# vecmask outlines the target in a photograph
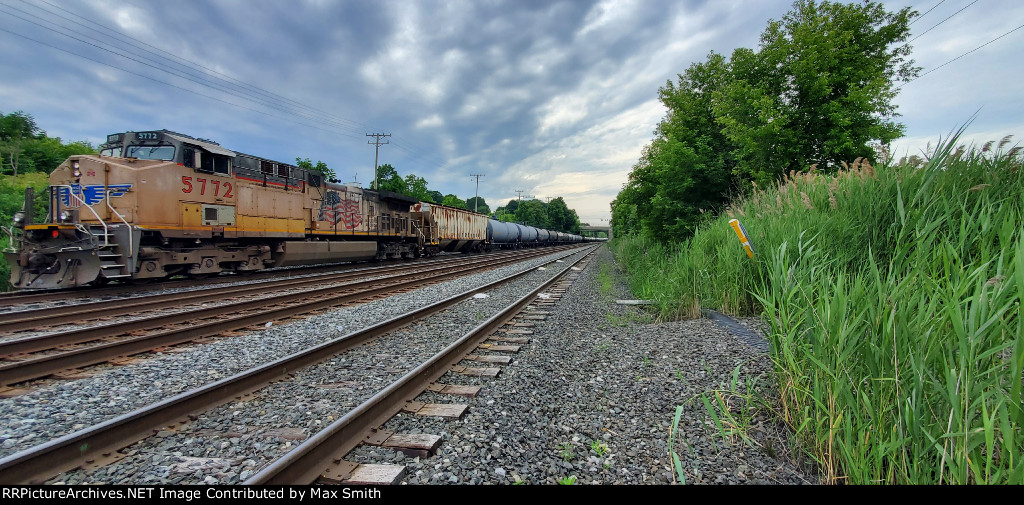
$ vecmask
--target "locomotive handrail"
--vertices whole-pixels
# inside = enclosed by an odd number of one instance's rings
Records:
[[[5,252],[12,252],[16,251],[14,244],[14,228],[9,228],[0,226],[0,228],[4,232],[9,236],[9,245]]]
[[[104,246],[109,246],[109,235],[108,226],[105,222],[91,206],[85,203],[83,199],[77,196],[72,189],[70,185],[57,185],[50,188],[68,188],[69,202],[71,202],[71,198],[80,202],[79,207],[84,206],[90,210],[103,227],[104,231]],[[57,195],[59,202],[60,195],[58,190]],[[55,214],[54,218],[57,218]]]
[[[114,209],[111,203],[111,193],[114,191],[108,189],[106,196],[106,204],[110,211],[118,217],[126,226],[128,230],[128,256],[129,258],[133,257],[133,231],[131,226],[122,215]]]

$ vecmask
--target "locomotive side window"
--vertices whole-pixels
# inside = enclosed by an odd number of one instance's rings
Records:
[[[230,161],[228,157],[223,155],[213,155],[213,169],[214,173],[225,175],[229,174],[229,163]]]
[[[182,162],[185,167],[194,168],[195,166],[195,150],[191,148],[185,147],[183,150],[182,158]]]
[[[121,157],[122,151],[121,146],[116,148],[110,148],[102,150],[100,154],[102,156]]]
[[[201,153],[200,158],[200,165],[198,171],[210,173],[214,172],[213,171],[213,156],[209,153]]]

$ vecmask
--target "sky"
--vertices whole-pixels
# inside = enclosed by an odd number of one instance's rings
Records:
[[[466,199],[476,191],[474,174],[479,174],[479,194],[494,208],[518,197],[562,198],[590,225],[607,226],[612,202],[666,110],[657,99],[658,88],[712,51],[729,55],[737,47],[754,48],[769,19],[780,19],[793,5],[789,0],[470,1],[193,0],[157,1],[107,0],[0,0],[0,113],[28,112],[50,136],[101,143],[108,133],[167,129],[215,141],[229,149],[290,163],[298,157],[324,161],[343,180],[369,184],[376,150],[368,133],[389,133],[379,151],[379,163],[426,178],[430,188]],[[989,42],[1024,24],[1024,2],[1017,0],[902,0],[882,2],[890,11],[909,6],[922,14],[911,27],[912,55],[924,75],[904,86],[895,102],[907,135],[893,144],[896,155],[917,154],[970,120],[965,141],[980,143],[1012,134],[1024,142],[1024,65],[1019,64],[1024,28]]]

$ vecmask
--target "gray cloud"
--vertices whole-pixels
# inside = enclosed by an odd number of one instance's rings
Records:
[[[158,70],[180,68],[169,58],[152,63],[156,68],[129,61],[0,12],[0,27],[82,55],[73,55],[0,31],[0,111],[26,110],[52,135],[96,141],[112,131],[166,128],[213,139],[236,150],[283,160],[305,157],[326,161],[344,179],[366,181],[372,176],[373,149],[363,134],[379,130],[394,134],[381,150],[381,161],[426,178],[434,189],[467,197],[474,191],[468,173],[486,173],[480,192],[494,207],[515,196],[514,188],[539,196],[564,196],[585,220],[608,219],[608,207],[664,111],[656,100],[657,88],[712,50],[729,55],[736,46],[753,47],[769,18],[779,18],[790,8],[790,1],[542,1],[385,2],[232,0],[129,3],[101,0],[56,3],[68,13],[37,0],[0,0],[0,9],[17,8],[64,25],[72,24],[54,16],[84,16],[207,68],[192,79],[218,82],[214,89]],[[907,146],[948,131],[982,108],[974,127],[978,132],[1021,131],[1020,68],[1014,61],[1023,30],[907,86],[897,101],[907,126]],[[914,56],[925,68],[934,67],[1012,28],[1024,15],[1024,4],[1005,1],[969,9],[916,41]],[[942,5],[913,27],[917,34],[963,6]],[[79,19],[72,32],[104,39]],[[216,71],[246,84],[222,83]],[[886,2],[891,10],[902,6],[902,2]],[[140,76],[103,65],[117,65]]]

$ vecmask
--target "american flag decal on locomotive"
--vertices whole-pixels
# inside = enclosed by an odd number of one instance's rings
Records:
[[[359,200],[342,199],[338,192],[330,191],[323,198],[318,217],[318,221],[326,221],[333,225],[340,224],[348,229],[353,229],[359,226],[362,222],[362,216],[359,210]]]

